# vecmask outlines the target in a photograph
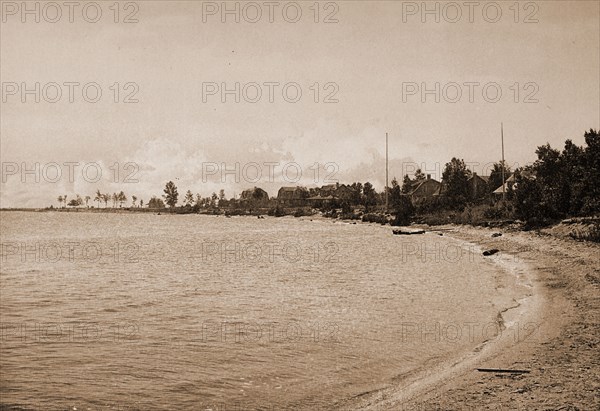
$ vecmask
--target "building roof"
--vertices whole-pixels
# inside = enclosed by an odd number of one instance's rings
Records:
[[[503,194],[503,192],[508,192],[509,188],[508,189],[509,181],[508,179],[507,181],[505,181],[504,185],[502,185],[495,190],[494,189],[493,194]],[[503,188],[504,186],[504,190]]]
[[[494,189],[493,194],[501,194],[503,193],[503,186],[505,187],[504,192],[508,192],[509,183],[515,183],[516,180],[514,172],[510,177],[506,179],[504,185],[502,185],[495,190]],[[523,170],[522,169],[521,174],[524,178],[531,179],[535,179],[535,174],[532,172],[527,170]]]
[[[262,191],[266,191],[260,188],[255,186],[255,187],[244,190],[241,192],[253,192],[258,190]]]
[[[423,185],[429,182],[433,182],[438,185],[440,185],[437,187],[439,187],[443,184],[434,179],[428,178],[429,179],[422,180],[415,182],[416,183],[412,185],[413,188],[409,194],[411,195],[418,191]]]
[[[336,197],[334,197],[330,195],[323,197],[319,195],[316,196],[310,197],[309,196],[308,200],[332,200]]]
[[[477,173],[473,173],[469,179],[467,180],[471,180],[476,177],[477,177],[481,179],[487,183],[488,181],[489,183],[489,176],[478,175]]]
[[[323,189],[335,189],[337,188],[337,184],[327,184],[329,185],[324,185],[320,188]]]

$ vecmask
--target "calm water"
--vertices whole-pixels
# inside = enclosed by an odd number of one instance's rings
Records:
[[[498,311],[511,304],[496,287],[502,275],[492,260],[484,260],[463,244],[430,233],[420,236],[392,236],[390,227],[288,218],[231,218],[190,215],[1,212],[2,253],[0,310],[2,327],[0,367],[2,403],[38,409],[214,409],[326,409],[345,399],[401,382],[403,378],[435,362],[469,350],[491,335]],[[465,336],[467,322],[475,332]]]

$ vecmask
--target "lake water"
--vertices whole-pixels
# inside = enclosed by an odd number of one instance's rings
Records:
[[[1,212],[0,219],[2,246],[0,281],[1,358],[1,402],[29,409],[145,409],[201,410],[246,409],[331,409],[340,401],[395,384],[429,366],[475,348],[498,332],[497,313],[512,304],[511,276],[468,245],[433,233],[417,236],[392,236],[390,227],[309,219],[137,214],[37,212]]]

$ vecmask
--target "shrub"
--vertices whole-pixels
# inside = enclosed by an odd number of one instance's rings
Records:
[[[285,213],[282,207],[279,207],[277,204],[277,206],[268,210],[267,215],[271,216],[280,217],[284,216],[285,214]]]
[[[589,225],[582,229],[577,229],[568,234],[573,239],[580,241],[585,241],[600,242],[600,224],[596,223],[592,225]]]
[[[293,215],[296,217],[309,216],[313,214],[312,211],[312,210],[304,208],[299,208],[297,209],[296,209]]]
[[[386,224],[389,222],[387,217],[385,215],[379,214],[369,213],[362,216],[362,221],[365,222],[369,222],[382,224]]]

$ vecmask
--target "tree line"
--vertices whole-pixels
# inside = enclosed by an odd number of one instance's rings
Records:
[[[483,217],[491,219],[516,218],[528,221],[539,221],[570,216],[597,215],[600,210],[600,136],[595,129],[584,132],[585,146],[578,146],[570,140],[566,140],[563,150],[554,149],[548,144],[538,147],[536,151],[537,159],[533,164],[513,170],[503,161],[495,163],[487,180],[487,191],[475,198],[469,191],[469,179],[473,176],[463,160],[455,157],[444,165],[440,191],[437,195],[416,201],[411,194],[417,184],[427,179],[419,169],[412,177],[404,174],[401,185],[395,177],[387,189],[390,211],[396,218],[396,223],[407,223],[416,215],[447,212],[452,213],[462,212],[473,213],[476,206]],[[370,182],[355,182],[345,186],[349,189],[343,197],[331,199],[317,206],[323,211],[341,208],[343,214],[352,213],[357,206],[366,212],[385,212],[386,188],[379,193]],[[194,194],[188,189],[183,198],[183,207],[197,211],[204,209],[255,207],[258,203],[225,198],[225,192],[222,188],[218,194],[213,192],[209,197],[202,197],[200,193]],[[154,196],[145,204],[143,200],[131,195],[131,207],[166,208],[175,208],[179,200],[178,188],[173,181],[168,181],[164,188],[162,198]],[[128,198],[123,191],[116,193],[102,193],[98,189],[92,201],[107,208],[110,202],[112,208],[121,207],[128,202]],[[90,197],[77,195],[69,201],[67,195],[60,195],[58,199],[59,205],[72,207],[89,206]],[[506,195],[501,198],[494,198],[492,191],[502,186],[503,174],[505,179],[514,175],[506,185]],[[308,196],[313,197],[320,195],[320,188],[308,188]],[[270,198],[267,206],[278,207],[278,199]]]

